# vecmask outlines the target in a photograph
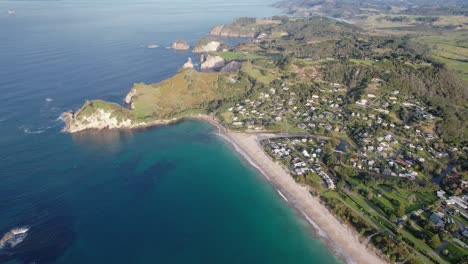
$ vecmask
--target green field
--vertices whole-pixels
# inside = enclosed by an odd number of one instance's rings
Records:
[[[466,46],[468,42],[468,35],[465,33],[461,33],[457,34],[453,33],[448,36],[429,36],[418,38],[419,41],[429,46],[432,50],[433,58],[436,60],[446,64],[450,68],[456,71],[459,77],[460,77],[468,82],[468,46]]]
[[[216,54],[219,56],[220,56],[226,60],[231,61],[236,60],[240,61],[247,60],[249,60],[268,59],[268,57],[255,54],[253,54],[245,52],[221,52]]]

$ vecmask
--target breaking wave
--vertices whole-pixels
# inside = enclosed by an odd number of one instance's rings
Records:
[[[28,227],[24,227],[20,228],[15,228],[10,231],[4,235],[0,241],[0,250],[6,248],[13,248],[19,244],[24,241],[28,234],[26,233],[30,230],[29,229]]]

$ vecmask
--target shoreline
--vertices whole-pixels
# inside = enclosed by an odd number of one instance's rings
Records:
[[[279,133],[264,131],[254,133],[230,131],[212,116],[200,114],[198,115],[192,115],[167,121],[158,121],[141,125],[137,127],[117,128],[113,128],[119,130],[128,130],[157,127],[163,125],[169,125],[188,120],[197,120],[209,123],[218,130],[214,133],[221,138],[241,156],[249,165],[262,174],[277,192],[283,201],[289,206],[296,211],[297,216],[308,222],[311,226],[310,229],[312,233],[316,234],[318,239],[322,240],[330,252],[345,263],[357,263],[380,264],[387,263],[374,252],[359,241],[359,234],[350,227],[339,222],[337,218],[323,205],[322,205],[317,197],[312,196],[309,192],[309,187],[300,185],[296,183],[288,171],[281,165],[273,161],[264,151],[260,143],[261,140],[272,138],[292,136],[305,136],[296,134]],[[76,133],[68,131],[70,134]]]
[[[267,138],[273,138],[279,136],[283,136],[279,133],[251,133],[235,132],[229,131],[217,121],[209,116],[195,116],[189,118],[208,122],[218,129],[216,134],[229,144],[240,156],[265,177],[285,203],[297,212],[297,216],[302,218],[310,224],[312,232],[317,235],[325,244],[332,254],[346,263],[355,263],[382,264],[386,262],[365,245],[360,243],[357,233],[350,227],[339,222],[337,218],[323,205],[320,202],[318,198],[311,195],[308,190],[308,187],[297,184],[289,173],[284,167],[274,162],[264,151],[260,144],[260,141]]]

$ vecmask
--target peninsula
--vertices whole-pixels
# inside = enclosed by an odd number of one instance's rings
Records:
[[[200,40],[192,51],[201,54],[202,67],[196,70],[190,59],[173,77],[156,84],[136,83],[124,100],[124,105],[97,100],[87,102],[76,112],[70,111],[62,115],[66,124],[63,131],[74,133],[90,129],[127,129],[171,123],[184,118],[202,118],[217,126],[221,135],[277,188],[279,195],[317,229],[319,233],[343,259],[360,263],[404,262],[411,263],[464,263],[468,257],[466,253],[468,213],[467,189],[468,89],[463,74],[434,57],[429,46],[421,44],[419,37],[397,34],[379,34],[366,27],[321,16],[303,18],[276,17],[263,19],[242,18],[229,25],[217,26],[210,31],[211,36],[249,37],[250,40],[232,47],[210,38]],[[294,10],[305,10],[300,1],[292,1]],[[426,32],[436,35],[438,30]],[[458,52],[466,52],[460,46]]]

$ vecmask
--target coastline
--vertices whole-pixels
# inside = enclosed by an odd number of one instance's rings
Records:
[[[311,195],[307,186],[302,186],[296,183],[288,171],[281,165],[273,161],[264,151],[260,143],[261,140],[271,138],[290,136],[302,136],[297,134],[276,133],[265,131],[253,133],[243,132],[235,132],[227,130],[214,116],[200,114],[167,120],[157,121],[124,128],[102,128],[97,130],[108,129],[132,129],[156,127],[162,125],[168,125],[187,120],[197,120],[210,123],[218,131],[214,133],[226,142],[251,166],[262,174],[266,179],[275,189],[280,197],[291,207],[297,211],[297,215],[306,221],[311,225],[311,230],[321,238],[333,254],[346,263],[357,263],[382,264],[386,262],[375,254],[371,249],[360,243],[358,234],[350,227],[339,222],[337,218],[323,205],[320,202],[318,198]],[[74,133],[70,131],[65,130],[63,132]],[[77,132],[89,130],[85,129]]]
[[[357,233],[345,224],[340,223],[336,217],[323,205],[320,202],[318,198],[311,195],[308,190],[308,187],[297,184],[288,172],[280,165],[274,162],[263,150],[260,144],[261,139],[272,138],[280,134],[268,133],[242,133],[229,131],[214,119],[209,116],[200,116],[189,117],[192,119],[196,119],[208,122],[218,129],[218,135],[231,145],[237,153],[241,155],[250,165],[260,172],[275,189],[280,197],[290,206],[297,211],[299,216],[303,218],[312,226],[315,233],[323,239],[328,247],[335,255],[346,263],[362,263],[375,264],[386,263],[384,260],[377,256],[374,252],[359,241]]]

